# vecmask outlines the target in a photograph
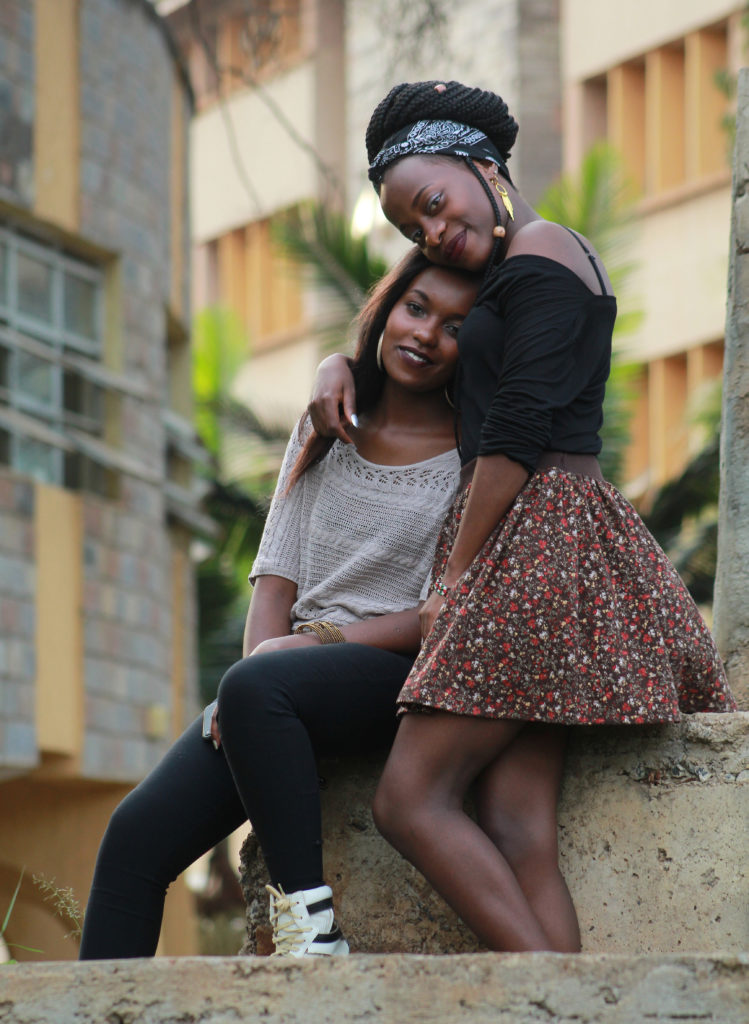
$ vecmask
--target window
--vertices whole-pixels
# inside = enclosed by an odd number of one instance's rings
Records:
[[[105,395],[100,376],[103,312],[103,274],[100,268],[78,260],[60,248],[40,243],[10,226],[0,227],[0,460],[37,479],[70,487],[107,490],[106,471],[88,458],[74,440],[80,435],[101,436]]]

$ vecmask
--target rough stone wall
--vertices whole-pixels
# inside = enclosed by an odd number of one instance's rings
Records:
[[[633,954],[727,950],[737,952],[749,948],[749,881],[745,853],[746,822],[749,818],[749,714],[686,716],[680,725],[657,727],[592,727],[572,730],[559,811],[560,862],[578,912],[584,952]],[[376,833],[370,809],[383,758],[371,757],[323,762],[320,769],[328,784],[322,794],[325,878],[333,888],[337,917],[354,952],[421,953],[464,953],[480,949],[475,938],[417,872]],[[251,838],[243,851],[249,939],[244,952],[267,952],[270,947],[265,867]]]
[[[301,959],[238,959],[223,957],[20,965],[4,972],[1,1009],[4,1024],[98,1024],[102,1021],[157,1024],[236,1024],[240,1022],[271,1024],[466,1024],[678,1024],[703,1020],[715,1024],[745,1024],[749,1014],[749,955],[660,956],[584,956],[532,953],[528,954],[491,954],[456,957],[396,956],[316,957]]]
[[[122,282],[122,370],[153,385],[152,401],[126,400],[122,436],[124,450],[138,456],[157,472],[161,471],[164,447],[159,404],[166,393],[166,327],[164,305],[170,293],[170,154],[169,149],[173,68],[160,31],[143,14],[140,4],[118,0],[83,0],[80,7],[80,49],[81,161],[80,232],[85,238],[120,254]],[[159,486],[132,483],[124,496],[126,504],[149,518],[162,514]]]
[[[718,539],[718,559],[714,600],[714,630],[718,646],[725,663],[729,679],[740,706],[749,707],[749,72],[744,68],[739,74],[737,105],[737,123],[732,192],[733,197],[724,366],[720,464],[721,472]]]
[[[0,472],[0,778],[35,765],[37,757],[32,680],[35,672],[35,571],[33,561],[34,488],[30,481],[3,468]]]
[[[163,525],[87,495],[84,499],[84,593],[83,597],[86,696],[86,725],[82,769],[84,775],[98,778],[136,779],[144,775],[164,752],[169,736],[160,741],[148,738],[147,722],[151,708],[168,717],[171,700],[171,590],[169,542]]]

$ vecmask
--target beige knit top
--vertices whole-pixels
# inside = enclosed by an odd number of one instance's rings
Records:
[[[377,465],[362,458],[354,447],[336,440],[326,457],[309,468],[292,490],[285,495],[286,483],[304,441],[297,426],[289,441],[250,581],[261,575],[278,575],[298,583],[297,599],[291,610],[292,628],[305,620],[328,619],[340,625],[377,615],[409,609],[425,598],[438,531],[457,490],[460,461],[454,450],[415,464],[400,466]]]

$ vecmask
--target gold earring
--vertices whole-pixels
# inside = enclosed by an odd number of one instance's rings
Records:
[[[384,372],[384,367],[382,357],[382,350],[384,338],[384,330],[380,336],[377,347],[376,352],[376,361],[378,368],[381,372]]]
[[[445,399],[450,407],[454,409],[455,407],[453,400],[451,398],[447,383],[446,383],[444,390]]]
[[[492,234],[494,238],[501,238],[505,237],[506,232],[504,227],[500,223],[493,228]]]
[[[490,180],[498,194],[511,220],[514,220],[514,212],[513,205],[506,188],[495,175]]]

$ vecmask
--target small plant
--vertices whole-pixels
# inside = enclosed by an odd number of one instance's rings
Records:
[[[83,912],[72,888],[58,886],[54,878],[48,879],[40,874],[33,874],[32,880],[42,894],[44,901],[50,903],[55,913],[70,929],[64,938],[71,938],[80,943],[82,931]]]
[[[5,940],[5,933],[17,899],[21,886],[23,880],[24,870],[22,870],[9,904],[8,908],[0,928],[0,937],[7,949],[16,948],[29,952],[41,953],[41,950],[16,943],[10,943]],[[11,964],[18,963],[15,959],[11,958],[4,962]]]

